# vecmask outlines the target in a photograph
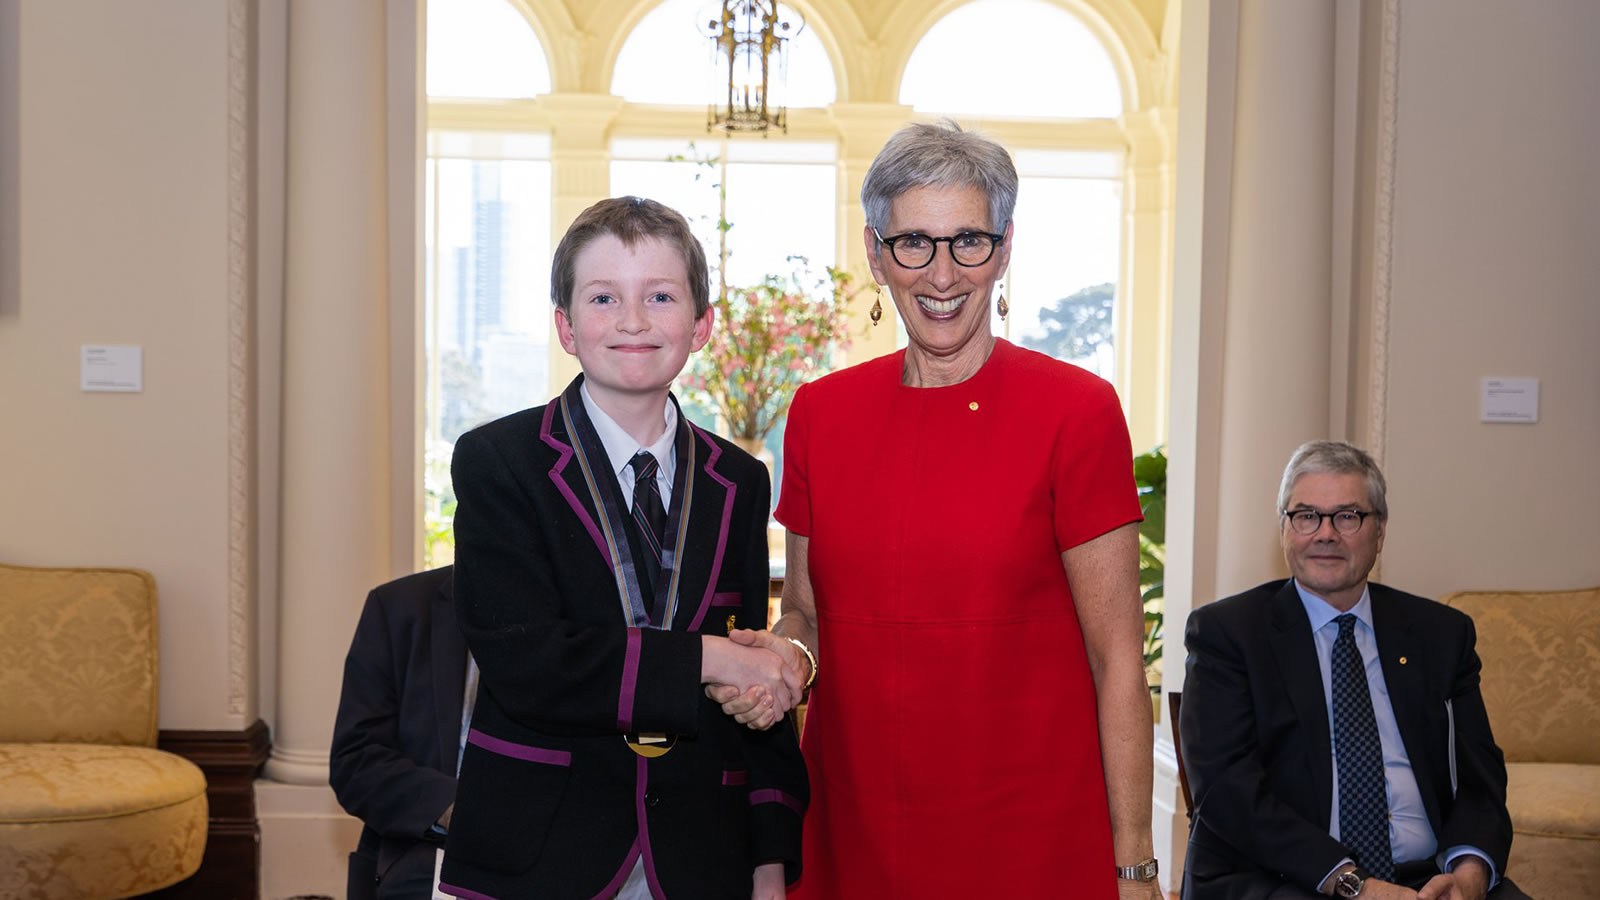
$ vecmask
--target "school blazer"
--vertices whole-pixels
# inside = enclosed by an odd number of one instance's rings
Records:
[[[1310,624],[1292,581],[1278,580],[1192,611],[1186,629],[1187,665],[1180,724],[1183,758],[1195,801],[1182,890],[1184,900],[1243,900],[1264,896],[1282,879],[1311,891],[1349,851],[1327,833],[1332,807],[1332,753],[1328,716]],[[1482,701],[1473,622],[1464,613],[1425,598],[1371,582],[1372,615],[1381,665],[1403,742],[1440,850],[1465,844],[1485,851],[1503,877],[1513,833],[1505,804],[1507,774]]]
[[[731,444],[688,423],[680,413],[673,503],[663,544],[672,551],[658,588],[665,628],[650,627],[622,587],[636,574],[619,522],[629,512],[601,446],[585,447],[574,431],[588,433],[578,377],[556,401],[487,424],[460,437],[451,467],[457,496],[455,589],[460,626],[480,670],[480,686],[464,755],[440,885],[445,892],[471,898],[585,898],[610,896],[641,857],[656,897],[748,899],[755,865],[782,860],[788,881],[799,877],[801,820],[810,792],[794,731],[786,722],[763,733],[739,725],[704,695],[700,681],[701,635],[726,635],[731,627],[765,628],[769,579],[766,532],[771,487],[764,466]],[[670,752],[653,759],[635,754],[622,735],[661,731],[678,736]]]

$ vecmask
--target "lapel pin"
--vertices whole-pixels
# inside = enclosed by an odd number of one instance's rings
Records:
[[[976,412],[979,408],[979,404],[975,401],[969,403],[969,409]]]
[[[1407,657],[1401,656],[1398,661],[1402,665],[1407,664]]]

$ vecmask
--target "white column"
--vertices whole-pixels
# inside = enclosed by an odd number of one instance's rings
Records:
[[[1333,107],[1335,29],[1333,4],[1289,4],[1260,0],[1217,0],[1183,9],[1173,331],[1164,692],[1181,691],[1184,671],[1183,626],[1190,609],[1284,573],[1276,541],[1274,506],[1278,478],[1291,450],[1303,441],[1325,436],[1329,427]],[[1166,887],[1178,887],[1187,826],[1172,770],[1170,729],[1162,728],[1157,743],[1156,847],[1164,862]]]
[[[623,98],[607,93],[571,93],[557,92],[539,97],[540,108],[548,114],[552,136],[551,158],[553,191],[551,216],[552,234],[552,255],[561,237],[577,216],[594,203],[611,196],[609,184],[609,140],[611,127],[623,106]],[[581,371],[578,361],[553,342],[550,348],[549,394],[560,392]]]
[[[276,720],[266,777],[291,784],[326,785],[328,754],[344,659],[365,592],[388,577],[391,556],[390,409],[390,345],[385,9],[379,2],[330,3],[302,0],[289,9],[289,36],[280,582]]]

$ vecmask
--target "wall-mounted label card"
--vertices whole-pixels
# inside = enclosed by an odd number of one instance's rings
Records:
[[[81,390],[87,392],[142,392],[142,346],[92,345],[82,345],[81,376]]]
[[[1483,377],[1481,381],[1481,423],[1537,423],[1538,417],[1539,378]]]

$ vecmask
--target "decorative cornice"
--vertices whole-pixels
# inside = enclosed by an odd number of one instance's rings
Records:
[[[250,168],[250,0],[230,0],[228,8],[228,447],[228,709],[233,716],[247,714],[252,612],[251,501],[251,327]]]
[[[1397,137],[1399,0],[1383,0],[1380,25],[1382,32],[1380,61],[1375,181],[1371,361],[1369,391],[1369,432],[1366,443],[1376,462],[1381,466],[1385,459],[1387,428],[1387,388],[1389,364],[1389,337],[1393,252],[1393,224]]]

